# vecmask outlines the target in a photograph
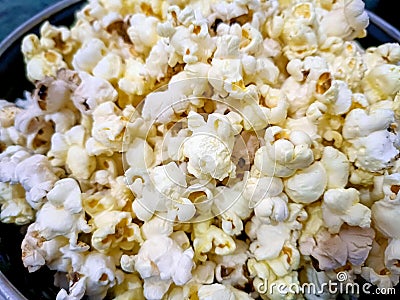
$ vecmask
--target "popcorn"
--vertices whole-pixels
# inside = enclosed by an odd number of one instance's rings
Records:
[[[390,272],[385,265],[385,249],[387,245],[387,240],[381,240],[374,240],[372,244],[372,248],[369,256],[366,261],[365,266],[361,268],[361,275],[364,279],[381,288],[387,288],[392,287],[398,284],[399,280],[399,276]]]
[[[64,55],[68,55],[76,46],[76,42],[71,39],[71,35],[69,29],[65,27],[57,27],[53,26],[46,20],[40,28],[40,44],[43,49],[52,49],[56,50]]]
[[[230,299],[239,299],[248,300],[252,299],[248,294],[230,286],[214,283],[216,284],[208,285],[203,285],[198,291],[198,298],[201,300],[209,300],[217,298]]]
[[[22,255],[22,262],[29,272],[33,272],[39,269],[44,265],[48,265],[52,269],[62,269],[63,264],[62,261],[62,254],[59,249],[68,244],[68,239],[61,236],[48,240],[41,236],[39,232],[35,227],[35,223],[34,223],[28,227],[27,233],[24,238],[21,245]]]
[[[327,181],[327,176],[325,170],[320,162],[315,162],[310,166],[305,169],[298,171],[291,177],[284,181],[286,194],[296,203],[301,203],[308,204],[318,200],[320,196],[324,193],[326,187]],[[312,178],[319,178],[318,182],[312,179]]]
[[[284,21],[281,36],[285,44],[283,51],[289,59],[302,58],[313,55],[317,51],[318,43],[318,33],[313,28],[315,21],[315,14],[313,5],[310,3],[300,3],[292,7],[290,16]]]
[[[133,248],[136,242],[141,244],[143,241],[140,232],[139,225],[132,223],[132,218],[130,212],[112,211],[104,211],[95,215],[93,219],[93,223],[94,229],[91,241],[94,248],[100,252],[106,252],[113,248],[117,247],[117,246],[125,250],[129,250]]]
[[[33,82],[39,80],[43,80],[47,76],[55,76],[58,70],[65,68],[67,68],[67,65],[63,58],[61,54],[53,50],[49,50],[45,51],[41,49],[39,52],[30,58],[26,57],[26,71],[28,79]]]
[[[211,114],[206,123],[200,115],[195,113],[189,113],[188,120],[188,124],[189,128],[192,132],[192,136],[187,139],[183,144],[183,155],[189,159],[188,168],[188,172],[201,179],[206,179],[210,177],[222,180],[228,176],[234,176],[235,172],[235,167],[230,159],[233,145],[233,137],[235,133],[229,121],[225,116],[217,114]]]
[[[11,103],[4,100],[0,100],[0,144],[3,147],[11,145],[24,145],[26,141],[24,136],[19,132],[15,128],[15,117],[19,114],[21,109]]]
[[[144,280],[144,296],[151,299],[160,298],[165,294],[171,284],[174,283],[179,286],[183,285],[191,279],[191,271],[193,267],[193,262],[192,260],[194,253],[191,247],[184,249],[166,234],[161,231],[151,232],[151,235],[145,234],[146,239],[140,248],[139,252],[134,258],[135,268]],[[148,223],[157,226],[158,220],[152,220]],[[164,247],[159,247],[160,243]]]
[[[210,221],[205,221],[193,225],[193,231],[194,236],[193,245],[195,253],[195,258],[201,261],[205,261],[207,258],[206,252],[207,253],[211,251],[218,255],[227,255],[232,253],[236,250],[236,245],[233,239],[219,228],[213,225],[210,225]]]
[[[370,103],[374,103],[378,101],[383,100],[390,98],[393,99],[393,98],[399,90],[400,72],[400,67],[396,65],[388,64],[382,64],[373,68],[367,73],[362,82],[363,89]]]
[[[34,211],[25,200],[25,191],[20,184],[12,184],[0,182],[0,199],[1,209],[0,220],[4,223],[14,223],[18,225],[22,225],[27,224],[34,220],[35,216]]]
[[[64,134],[56,133],[52,136],[52,147],[48,153],[52,166],[65,166],[68,172],[78,179],[88,179],[96,168],[96,159],[88,154],[85,148],[85,144],[88,134],[83,126],[79,125],[73,127]]]
[[[47,195],[48,202],[46,202],[36,216],[35,227],[42,237],[47,240],[60,236],[67,237],[72,245],[77,244],[78,234],[81,232],[89,232],[92,230],[85,221],[81,202],[80,189],[77,182],[75,180],[68,178],[57,181],[52,190]]]
[[[346,150],[350,161],[354,162],[356,166],[361,168],[367,171],[374,172],[382,171],[390,166],[398,153],[398,149],[396,147],[398,138],[397,135],[387,130],[394,121],[393,111],[378,108],[369,112],[362,109],[354,109],[347,115],[343,127],[343,137],[348,140],[350,144]],[[378,143],[375,141],[381,141]]]
[[[69,294],[63,288],[57,295],[57,300],[65,300],[73,298],[81,298],[84,294],[94,298],[104,298],[107,293],[107,290],[123,281],[123,275],[121,271],[116,270],[115,265],[111,257],[109,257],[97,252],[92,252],[82,258],[82,264],[76,269],[73,268],[72,272],[79,275],[77,281],[70,282]]]
[[[336,149],[329,146],[324,148],[321,160],[321,162],[327,174],[327,189],[344,188],[348,182],[350,171],[350,164],[345,154]]]
[[[376,228],[384,235],[389,238],[398,239],[400,235],[398,233],[397,226],[398,220],[395,216],[395,212],[397,207],[400,203],[400,198],[398,194],[397,188],[400,178],[398,173],[390,175],[385,175],[383,181],[383,187],[384,197],[378,201],[373,204],[371,208],[372,218]]]
[[[213,211],[216,215],[220,215],[222,222],[221,226],[224,232],[230,235],[238,235],[242,232],[243,228],[243,224],[242,220],[246,219],[250,216],[251,212],[249,199],[243,195],[243,186],[240,182],[229,188],[219,188],[217,187],[215,192],[216,194],[214,201]]]
[[[322,207],[322,215],[325,223],[331,233],[337,233],[344,222],[352,226],[358,226],[362,228],[366,228],[370,227],[371,217],[371,210],[367,207],[359,203],[358,191],[353,188],[345,189],[336,188],[338,189],[330,189],[325,192]]]
[[[81,80],[80,84],[72,96],[73,101],[75,105],[81,112],[85,114],[94,113],[94,111],[100,104],[108,102],[113,102],[117,100],[117,92],[109,82],[103,79],[98,77],[94,77],[84,72],[78,73]]]
[[[22,242],[22,261],[31,273],[46,265],[55,272],[55,285],[60,289],[56,299],[197,299],[227,298],[232,299],[293,299],[298,296],[287,289],[283,296],[276,285],[292,286],[312,282],[322,290],[321,298],[333,297],[324,285],[342,270],[348,271],[350,284],[361,277],[380,287],[392,287],[399,283],[398,249],[399,153],[398,120],[400,116],[399,66],[400,46],[394,42],[363,50],[354,39],[365,36],[368,18],[361,0],[281,1],[237,0],[230,1],[168,0],[143,1],[91,0],[76,13],[75,23],[69,28],[54,26],[47,22],[40,27],[40,35],[26,35],[21,46],[28,78],[36,87],[13,104],[0,99],[0,221],[22,225],[31,223]],[[267,280],[273,291],[261,289]],[[313,300],[315,295],[304,294]]]
[[[96,64],[101,60],[103,56],[102,52],[106,50],[104,43],[99,39],[94,38],[84,43],[83,47],[78,50],[74,56],[73,61],[72,59],[72,64],[75,70],[80,71],[84,71],[88,73],[91,73]]]
[[[215,270],[216,278],[219,283],[232,285],[233,286],[239,286],[244,287],[248,280],[244,274],[243,269],[245,265],[248,258],[247,249],[247,245],[242,241],[238,241],[236,244],[237,248],[232,254],[221,256],[215,256],[215,259],[211,259],[217,263]]]
[[[105,80],[112,81],[114,81],[118,79],[123,71],[123,63],[121,57],[117,55],[112,53],[109,53],[101,59],[92,70],[94,77],[101,78]]]
[[[158,36],[157,35],[157,25],[158,19],[152,16],[146,16],[143,14],[133,14],[129,20],[130,26],[127,30],[127,34],[134,45],[136,51],[140,53],[146,53],[152,46],[156,44]]]
[[[365,56],[366,63],[368,64],[368,68],[372,68],[378,65],[388,62],[392,64],[398,64],[400,57],[400,45],[396,43],[386,43],[375,47],[371,47],[366,49]]]
[[[44,198],[46,195],[52,188],[55,182],[59,179],[46,157],[37,153],[33,155],[20,146],[9,146],[7,150],[0,154],[0,164],[2,167],[0,173],[0,182],[9,182],[13,184],[20,183],[26,192],[26,200],[33,209],[39,209],[45,201]]]
[[[345,39],[352,39],[361,37],[365,36],[365,29],[368,25],[369,22],[367,13],[364,10],[364,2],[359,0],[345,1],[344,0],[338,2],[333,5],[331,10],[324,15],[320,23],[321,28],[322,32],[324,32],[329,36],[336,36]]]
[[[388,269],[391,273],[395,275],[399,275],[400,273],[400,269],[398,265],[399,257],[398,249],[399,244],[399,240],[396,239],[392,239],[385,250],[385,264]]]
[[[299,130],[291,132],[285,130],[278,126],[268,127],[264,137],[266,145],[258,149],[255,155],[255,159],[254,163],[257,169],[263,174],[269,176],[288,177],[294,174],[297,169],[302,169],[307,167],[313,162],[313,153],[310,148],[311,144],[311,140],[305,132]]]

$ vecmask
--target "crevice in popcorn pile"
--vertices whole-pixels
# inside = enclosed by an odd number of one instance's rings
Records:
[[[74,25],[57,27],[45,21],[38,35],[26,34],[21,45],[27,77],[35,86],[35,90],[25,92],[23,99],[0,100],[0,218],[2,222],[28,226],[22,244],[22,263],[30,273],[45,267],[55,272],[55,284],[59,289],[56,300],[87,299],[284,299],[297,296],[291,291],[284,295],[264,286],[290,286],[308,283],[320,287],[345,272],[348,283],[356,283],[361,278],[380,288],[391,288],[399,284],[400,268],[400,193],[399,132],[400,104],[400,46],[396,42],[363,49],[356,40],[365,36],[368,19],[362,0],[266,0],[200,1],[88,0],[76,14]],[[323,290],[323,297],[329,297],[329,291]]]

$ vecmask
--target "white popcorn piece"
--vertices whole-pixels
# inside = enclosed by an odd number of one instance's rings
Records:
[[[244,90],[243,81],[243,73],[242,64],[240,60],[236,58],[226,59],[217,58],[213,58],[210,69],[208,73],[208,77],[211,85],[219,92],[221,96],[227,96],[230,92],[234,93],[238,93]]]
[[[28,228],[27,233],[24,238],[21,245],[22,255],[22,262],[29,272],[33,272],[39,269],[44,265],[48,265],[52,269],[58,269],[63,271],[67,271],[63,269],[62,254],[59,249],[69,244],[68,243],[68,239],[62,236],[57,237],[49,240],[45,239],[36,228],[36,223],[32,223]]]
[[[368,17],[361,0],[322,0],[318,1],[258,0],[207,1],[201,0],[90,0],[76,14],[76,21],[70,28],[54,26],[47,22],[40,28],[40,35],[27,35],[21,45],[28,78],[37,88],[12,104],[0,99],[0,221],[21,224],[31,223],[22,244],[22,261],[31,273],[46,265],[56,272],[55,285],[61,288],[57,300],[101,299],[110,297],[117,300],[140,299],[293,299],[301,296],[286,290],[262,290],[266,279],[269,285],[299,286],[305,280],[320,287],[329,280],[335,280],[340,269],[349,273],[348,282],[354,282],[358,275],[379,287],[392,287],[399,283],[398,212],[400,177],[398,121],[400,114],[400,46],[394,42],[363,50],[355,39],[365,36]],[[326,287],[320,296],[325,299],[332,297]],[[307,299],[316,299],[316,295],[304,294]],[[247,294],[249,282],[255,289]]]
[[[266,113],[266,118],[270,124],[280,124],[286,119],[289,106],[289,103],[284,93],[280,90],[272,88],[264,84],[261,88],[261,93],[264,98],[264,101],[267,107],[270,108]]]
[[[369,69],[379,65],[387,63],[396,64],[400,61],[400,45],[397,43],[385,43],[376,47],[371,47],[366,49],[364,57]]]
[[[149,49],[153,47],[157,42],[158,38],[157,31],[157,27],[158,19],[152,16],[147,16],[143,14],[133,14],[129,20],[130,26],[127,31],[129,37],[134,45],[136,51],[140,53],[148,53]]]
[[[117,296],[113,299],[116,300],[126,300],[130,299],[145,300],[143,293],[143,286],[142,282],[140,278],[141,277],[136,274],[124,274],[124,281],[117,286],[113,288],[113,294]]]
[[[389,238],[398,239],[400,236],[397,225],[399,221],[395,213],[397,208],[400,203],[400,197],[397,188],[399,185],[400,173],[395,173],[390,175],[385,175],[383,181],[383,186],[384,198],[377,201],[373,204],[371,208],[372,215],[372,219],[376,228],[384,235]]]
[[[150,146],[144,139],[139,138],[135,138],[128,146],[125,154],[125,158],[130,166],[136,169],[141,169],[145,170],[147,168],[151,168],[155,158],[154,157],[153,149]]]
[[[350,173],[350,165],[348,160],[345,154],[334,148],[330,146],[324,148],[321,160],[321,162],[326,172],[327,176],[327,189],[344,188],[348,181]]]
[[[188,118],[188,125],[193,134],[183,142],[183,155],[189,159],[188,166],[188,172],[201,179],[206,179],[210,177],[221,180],[229,176],[234,176],[235,172],[235,166],[231,160],[231,156],[233,145],[233,137],[235,133],[228,118],[222,115],[215,113],[210,115],[206,123],[202,116],[196,113],[190,112]]]
[[[327,112],[336,115],[340,115],[348,112],[352,104],[352,95],[351,91],[345,82],[338,80],[334,80],[332,81],[330,77],[322,77],[322,74],[317,83],[316,89],[317,91],[317,96],[316,98],[328,106]]]
[[[93,222],[94,229],[91,241],[94,248],[100,252],[108,252],[111,248],[119,247],[125,250],[130,250],[135,246],[135,242],[140,244],[143,242],[138,224],[132,223],[132,218],[130,212],[114,211],[105,211],[95,215]]]
[[[123,281],[123,276],[122,272],[116,269],[113,259],[97,252],[91,252],[83,257],[82,263],[79,267],[72,271],[78,274],[80,274],[77,281],[71,281],[70,284],[69,291],[62,289],[57,295],[57,300],[81,299],[85,295],[94,299],[103,299],[106,295],[108,290],[119,283]]]
[[[38,36],[34,34],[28,34],[23,38],[21,46],[21,50],[23,54],[26,59],[32,59],[34,56],[39,54],[42,50],[40,43],[40,40]]]
[[[164,91],[156,91],[147,95],[144,102],[142,113],[143,118],[147,121],[154,123],[166,123],[179,119],[178,115],[184,113],[189,113],[193,107],[199,107],[203,106],[203,101],[197,98],[197,97],[202,95],[207,87],[207,79],[198,77],[205,77],[208,67],[203,64],[196,64],[196,66],[191,66],[172,77],[168,85],[168,89]]]
[[[99,106],[104,103],[111,102],[115,102],[117,99],[118,93],[109,82],[99,77],[92,76],[85,72],[79,72],[79,78],[82,80],[78,87],[74,92],[72,96],[73,101],[76,107],[84,114],[94,113],[94,110]]]
[[[0,201],[1,209],[0,218],[1,222],[6,223],[14,223],[18,225],[22,225],[27,224],[33,221],[35,217],[34,211],[25,200],[25,191],[21,185],[17,184],[12,184],[0,182]]]
[[[15,119],[17,115],[21,112],[21,108],[19,108],[15,105],[5,100],[0,100],[0,143],[3,147],[13,145],[24,145],[26,141],[24,135],[19,132],[15,127]]]
[[[320,162],[314,162],[312,165],[305,169],[298,171],[291,177],[284,181],[285,191],[289,198],[295,202],[300,203],[308,204],[318,200],[321,197],[325,190],[327,182],[327,177],[326,172],[323,166]],[[314,178],[320,178],[317,182]]]
[[[213,283],[215,284],[208,285],[204,285],[199,288],[197,295],[199,299],[200,300],[208,300],[220,298],[223,299],[233,299],[248,300],[253,299],[251,296],[246,293],[228,285],[219,284],[217,283]]]
[[[279,223],[275,225],[271,224],[261,224],[260,220],[253,218],[251,226],[258,227],[256,231],[256,242],[251,243],[249,250],[254,254],[256,259],[259,260],[273,259],[278,257],[284,245],[285,241],[289,239],[291,230],[287,225],[283,223]],[[250,227],[246,228],[246,232],[251,229]]]
[[[210,225],[210,221],[203,221],[193,225],[193,232],[194,236],[193,245],[195,253],[195,258],[201,261],[207,261],[207,253],[212,251],[214,253],[218,255],[227,255],[232,253],[236,250],[236,245],[233,239],[221,229],[213,225]]]
[[[9,182],[13,184],[20,183],[26,191],[26,200],[33,209],[39,209],[45,201],[44,197],[52,188],[58,177],[46,157],[39,154],[32,154],[21,147],[17,146],[10,146],[4,152],[0,154],[0,164],[2,167],[0,173],[0,182]]]
[[[171,45],[172,55],[169,62],[172,66],[176,64],[174,62],[182,61],[189,64],[199,62],[205,62],[212,54],[214,50],[214,41],[210,36],[208,31],[207,20],[201,15],[200,11],[196,10],[189,6],[187,6],[181,11],[176,6],[176,10],[170,8],[169,13],[177,15],[177,21],[182,24],[176,27],[174,31],[170,31],[167,36]]]
[[[364,57],[363,58],[364,50],[360,46],[353,41],[347,41],[343,42],[340,38],[336,46],[332,45],[328,46],[331,48],[335,47],[338,55],[333,55],[331,52],[329,56],[323,55],[327,52],[321,50],[320,54],[326,58],[330,62],[332,73],[335,79],[345,81],[349,87],[353,91],[357,90],[361,87],[361,83],[367,69],[366,63]],[[328,37],[327,40],[336,39],[338,38]]]
[[[365,36],[365,30],[369,23],[368,16],[364,9],[364,2],[359,0],[354,0],[348,1],[342,0],[344,1],[339,1],[333,5],[331,10],[324,15],[320,23],[321,29],[324,32],[329,36],[334,36],[339,37],[345,39],[352,39]]]
[[[79,125],[73,127],[64,134],[60,133],[55,133],[52,137],[52,147],[48,153],[48,156],[53,166],[65,166],[68,172],[78,179],[88,179],[96,168],[96,161],[95,157],[89,155],[85,148],[85,144],[88,134],[83,126]]]
[[[148,75],[154,78],[158,81],[166,77],[168,69],[168,56],[165,55],[165,53],[168,53],[168,45],[163,39],[159,39],[156,44],[152,47],[148,56],[146,60],[144,68],[146,69]]]
[[[284,221],[288,218],[289,214],[287,205],[288,199],[286,195],[282,193],[280,195],[273,197],[268,197],[261,200],[254,209],[254,212],[257,218],[259,218],[263,223],[270,224],[274,222],[280,222]]]
[[[344,222],[351,226],[358,226],[362,228],[366,228],[370,227],[371,219],[371,210],[367,207],[359,203],[359,192],[353,188],[345,189],[341,188],[330,189],[325,192],[322,205],[322,210],[323,220],[331,233],[337,233]]]
[[[364,279],[381,288],[389,288],[397,285],[399,281],[399,276],[390,272],[385,265],[385,249],[387,246],[387,240],[379,240],[375,239],[372,244],[372,248],[368,257],[365,263],[365,266],[361,268],[361,275]]]
[[[145,65],[137,59],[133,58],[128,58],[125,62],[125,71],[121,77],[118,81],[118,87],[123,91],[128,94],[144,95],[146,91],[146,80],[144,76],[145,72]]]
[[[30,81],[34,82],[38,80],[43,80],[47,76],[56,76],[58,70],[65,68],[67,68],[67,65],[63,58],[61,54],[53,50],[49,50],[45,51],[42,50],[31,58],[27,58],[26,66],[26,70],[27,76]]]
[[[194,265],[192,260],[194,253],[191,247],[184,249],[174,240],[167,236],[172,232],[168,230],[166,231],[160,230],[159,225],[163,226],[163,224],[168,225],[163,221],[155,217],[153,221],[147,222],[155,225],[155,228],[147,228],[152,231],[144,234],[146,239],[140,248],[138,253],[134,258],[135,269],[139,272],[140,276],[144,279],[144,296],[151,299],[160,298],[164,295],[172,283],[181,286],[188,282],[192,276],[191,272]]]
[[[348,156],[350,161],[355,163],[355,165],[367,171],[374,172],[381,171],[391,166],[399,151],[396,147],[398,143],[398,136],[387,130],[394,121],[393,111],[386,109],[378,108],[369,112],[362,109],[354,109],[347,115],[343,127],[343,137],[350,142],[350,146],[346,150]]]
[[[288,205],[289,213],[288,218],[283,222],[268,224],[263,224],[259,218],[253,217],[246,225],[246,233],[252,241],[250,245],[249,249],[254,255],[257,260],[269,260],[277,258],[280,254],[286,243],[291,241],[297,239],[299,230],[301,230],[302,226],[301,222],[307,218],[307,215],[300,204],[291,203]]]
[[[79,232],[91,232],[91,227],[86,223],[82,206],[81,193],[78,183],[74,179],[66,178],[56,182],[52,190],[47,195],[48,202],[45,203],[37,214],[35,223],[35,227],[42,237],[48,240],[60,236],[67,237],[70,241],[71,245],[76,245]]]
[[[75,54],[73,59],[72,64],[75,70],[80,71],[84,71],[88,73],[91,73],[93,69],[97,64],[103,57],[103,53],[106,51],[106,47],[104,43],[100,39],[94,38],[83,44],[82,48],[79,49]]]
[[[243,224],[242,220],[246,219],[250,216],[251,212],[249,199],[243,196],[243,184],[240,182],[230,188],[224,187],[217,187],[215,190],[215,197],[213,200],[213,205],[212,210],[214,214],[220,216],[222,220],[221,228],[222,228],[224,232],[230,235],[237,235],[241,233],[243,229]]]
[[[89,154],[96,155],[104,153],[121,152],[123,151],[124,139],[128,121],[123,115],[121,110],[110,100],[99,105],[93,112],[93,123],[91,133],[92,136],[87,140],[86,147],[89,153]]]
[[[112,53],[109,53],[103,57],[96,65],[92,70],[94,77],[102,78],[102,79],[110,81],[114,81],[120,78],[121,75],[123,71],[123,64],[122,60],[120,56]]]
[[[400,267],[398,266],[399,258],[399,245],[400,241],[397,239],[391,239],[386,249],[385,250],[385,265],[390,272],[395,275],[400,275]]]
[[[300,254],[295,245],[290,245],[292,244],[288,243],[283,247],[281,254],[277,258],[267,261],[267,264],[276,275],[281,278],[289,275],[294,271],[298,269],[300,262]]]
[[[255,159],[254,163],[257,169],[263,174],[267,176],[288,177],[294,174],[297,169],[303,169],[309,167],[313,160],[313,153],[310,148],[311,144],[311,140],[307,133],[300,130],[293,131],[291,132],[278,126],[273,126],[268,128],[265,132],[264,140],[266,145],[258,149],[255,155]]]
[[[400,67],[396,65],[390,64],[381,64],[369,70],[365,76],[362,82],[362,86],[364,91],[367,98],[370,103],[374,103],[381,100],[392,99],[400,89],[399,87],[400,77]]]
[[[248,247],[246,243],[242,241],[237,241],[236,246],[236,250],[232,254],[221,256],[216,255],[209,257],[216,263],[215,272],[216,280],[220,283],[224,284],[228,284],[232,286],[237,286],[244,287],[248,280],[244,274],[243,268],[246,264],[248,257],[247,251]]]
[[[281,179],[277,177],[272,177],[262,176],[260,177],[249,177],[245,178],[245,185],[243,193],[243,197],[249,202],[249,207],[255,207],[262,199],[275,197],[279,195],[283,192],[283,183]]]
[[[290,12],[291,16],[284,19],[282,30],[280,35],[285,44],[283,51],[289,59],[300,58],[304,58],[307,56],[311,56],[317,51],[318,45],[318,34],[313,27],[315,20],[315,9],[312,3],[299,3],[292,7]]]
[[[36,89],[32,99],[36,102],[37,107],[46,112],[50,113],[54,113],[61,110],[62,108],[67,106],[68,102],[70,99],[71,91],[70,87],[67,82],[59,79],[55,79],[51,77],[46,77],[41,81],[36,84]]]
[[[59,26],[60,27],[53,26],[46,20],[42,25],[40,29],[40,44],[43,49],[52,49],[56,50],[64,55],[71,53],[75,46],[75,41],[71,39],[70,31],[67,27]]]

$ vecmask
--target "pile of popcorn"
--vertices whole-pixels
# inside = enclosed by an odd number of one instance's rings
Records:
[[[320,295],[284,293],[262,289],[263,283],[292,285],[307,282],[320,287],[329,280],[335,280],[338,272],[347,271],[349,284],[361,277],[380,288],[398,285],[400,273],[400,141],[399,134],[400,106],[400,45],[394,42],[362,50],[355,39],[365,37],[368,17],[360,0],[90,0],[76,13],[76,21],[70,28],[43,23],[39,36],[28,34],[22,44],[27,76],[36,88],[15,102],[0,100],[0,186],[1,222],[29,225],[21,246],[23,263],[31,273],[45,266],[55,272],[55,285],[60,288],[56,300],[87,299],[255,299],[333,298],[327,289]]]

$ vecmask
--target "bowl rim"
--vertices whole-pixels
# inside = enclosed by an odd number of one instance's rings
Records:
[[[0,43],[0,58],[8,48],[15,42],[29,31],[33,29],[36,26],[50,18],[53,15],[74,4],[85,1],[87,0],[62,0],[46,8],[42,11],[36,14],[20,25],[5,37]]]
[[[62,0],[44,9],[44,10],[25,21],[5,37],[0,43],[0,57],[6,52],[8,48],[12,46],[15,42],[26,34],[36,26],[50,18],[53,15],[60,12],[68,7],[78,3],[86,1],[87,0]],[[0,271],[0,300],[28,300],[8,279],[4,274],[4,273]]]

